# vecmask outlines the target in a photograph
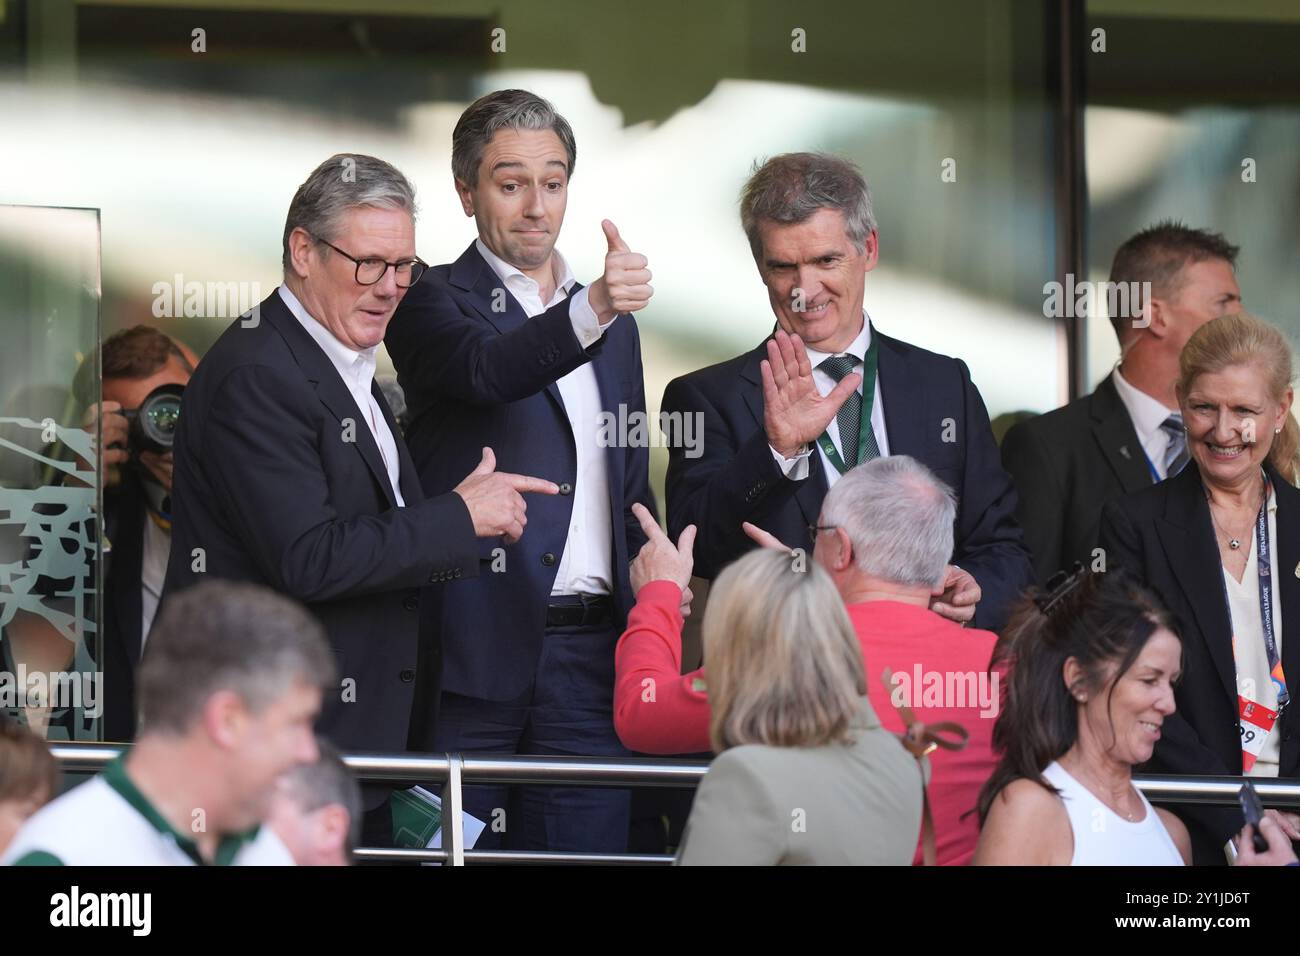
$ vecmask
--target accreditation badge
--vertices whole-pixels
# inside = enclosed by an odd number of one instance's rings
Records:
[[[1278,713],[1239,695],[1239,729],[1241,737],[1243,769],[1243,773],[1249,773],[1254,765],[1262,749],[1278,718]]]

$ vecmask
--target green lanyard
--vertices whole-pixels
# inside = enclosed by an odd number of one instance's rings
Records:
[[[869,439],[872,438],[871,422],[878,363],[878,337],[873,331],[871,342],[864,358],[864,368],[862,374],[862,402],[859,427],[857,460],[859,464],[864,461]],[[816,440],[827,458],[840,474],[844,474],[848,470],[829,436],[828,432],[823,432]],[[841,435],[841,441],[845,441],[845,436]]]

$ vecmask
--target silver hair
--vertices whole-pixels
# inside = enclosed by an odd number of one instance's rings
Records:
[[[287,275],[290,270],[290,236],[297,227],[318,238],[332,242],[337,236],[340,218],[350,209],[361,207],[404,209],[415,219],[417,210],[414,188],[397,168],[383,160],[365,154],[336,154],[317,166],[295,193],[287,215],[282,241],[282,265]]]
[[[308,814],[329,805],[340,805],[348,813],[349,825],[347,850],[350,854],[359,843],[362,826],[362,799],[359,784],[347,767],[337,749],[325,737],[317,737],[318,759],[314,764],[298,764],[284,774],[285,790],[302,814]]]
[[[324,689],[335,684],[336,662],[319,621],[300,604],[263,586],[212,578],[167,597],[151,631],[136,678],[141,733],[184,734],[199,718],[207,701],[218,691],[234,691],[249,710],[258,714],[284,695],[295,681]]]
[[[932,587],[941,581],[954,547],[954,525],[957,503],[953,490],[916,459],[901,454],[873,460],[851,469],[834,484],[823,501],[822,522],[845,530],[850,538],[859,568],[866,574],[901,585]]]
[[[867,238],[876,228],[870,189],[860,170],[850,161],[824,153],[799,152],[775,156],[760,165],[756,162],[750,177],[743,188],[740,203],[741,221],[756,262],[761,263],[762,250],[759,226],[764,220],[786,225],[803,223],[821,208],[838,209],[844,214],[847,234],[859,252],[864,249]]]
[[[530,92],[516,89],[495,91],[479,98],[466,109],[456,124],[452,139],[452,169],[455,180],[468,186],[476,185],[483,154],[494,135],[500,130],[553,130],[564,146],[568,158],[567,175],[572,178],[576,161],[576,142],[570,125],[548,101]]]

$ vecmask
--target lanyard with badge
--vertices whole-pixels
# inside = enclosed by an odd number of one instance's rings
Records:
[[[1255,540],[1257,560],[1257,575],[1261,620],[1270,677],[1277,689],[1277,711],[1272,710],[1241,694],[1238,685],[1239,728],[1242,747],[1243,773],[1250,773],[1278,719],[1289,703],[1289,694],[1278,648],[1273,616],[1274,600],[1268,532],[1268,501],[1272,494],[1271,482],[1266,478],[1266,490],[1255,524]],[[1235,631],[1234,627],[1234,656],[1235,652]]]
[[[862,374],[862,403],[859,426],[857,463],[863,463],[866,459],[867,449],[869,441],[872,436],[871,423],[878,363],[878,336],[872,335],[870,345],[864,358],[864,366]],[[817,439],[819,446],[827,458],[840,474],[844,474],[848,469],[829,436],[828,431],[824,431]],[[846,440],[846,436],[840,435],[842,442]]]

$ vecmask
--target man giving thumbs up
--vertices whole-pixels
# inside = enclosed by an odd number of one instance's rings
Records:
[[[602,275],[583,288],[555,246],[563,222],[576,153],[573,130],[549,103],[526,91],[506,90],[483,97],[465,111],[453,132],[453,174],[462,209],[475,222],[477,237],[454,263],[433,267],[405,296],[385,339],[413,418],[407,439],[426,490],[452,490],[478,462],[481,472],[465,481],[488,481],[504,472],[554,482],[558,495],[532,495],[491,516],[504,536],[484,542],[478,577],[440,589],[438,617],[443,643],[443,694],[433,750],[615,756],[626,754],[615,733],[612,716],[614,648],[634,600],[629,565],[647,538],[631,506],[655,507],[648,485],[648,448],[600,439],[602,414],[626,421],[645,410],[638,332],[631,313],[646,307],[652,295],[647,257],[632,250],[612,221],[602,222],[607,250]],[[626,848],[629,801],[627,791],[526,788],[512,804],[506,787],[466,787],[466,811],[493,824],[479,840],[479,847],[618,852]],[[495,453],[495,473],[479,460],[486,445]],[[594,238],[595,223],[582,224],[584,238]]]

